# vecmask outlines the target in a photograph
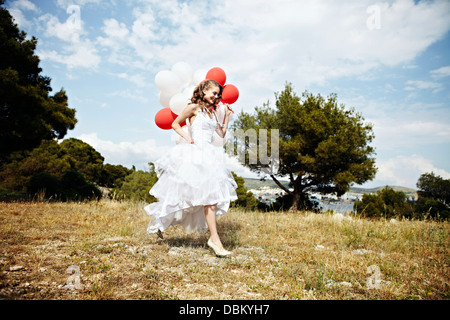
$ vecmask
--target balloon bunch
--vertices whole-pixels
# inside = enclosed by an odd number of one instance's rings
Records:
[[[155,122],[158,127],[164,130],[169,130],[176,117],[182,112],[189,102],[197,85],[201,82],[205,80],[211,79],[216,81],[223,86],[223,90],[221,102],[223,103],[232,104],[237,101],[239,94],[238,88],[231,84],[226,84],[226,74],[222,69],[217,67],[213,68],[208,71],[198,70],[194,72],[191,66],[185,62],[179,62],[172,66],[172,70],[164,70],[157,73],[155,77],[155,83],[159,91],[159,101],[164,108],[157,112],[155,118]],[[217,110],[218,115],[223,119],[224,109],[219,107]],[[182,126],[186,125],[186,121],[183,121]]]

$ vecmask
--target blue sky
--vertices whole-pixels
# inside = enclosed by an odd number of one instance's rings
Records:
[[[450,179],[450,0],[425,1],[319,0],[289,1],[252,0],[240,1],[110,0],[7,0],[5,5],[21,29],[38,38],[37,53],[41,59],[42,74],[51,77],[54,91],[64,88],[68,94],[70,107],[77,110],[78,125],[66,137],[78,138],[90,144],[105,157],[105,162],[143,169],[175,143],[174,132],[158,129],[154,121],[155,115],[161,108],[154,76],[161,70],[169,70],[180,61],[188,63],[194,71],[205,71],[217,66],[227,73],[227,82],[239,88],[240,96],[232,108],[248,112],[268,101],[274,106],[274,92],[282,91],[287,81],[292,83],[298,96],[305,90],[325,96],[335,92],[340,103],[361,113],[366,121],[374,124],[377,174],[375,179],[363,186],[399,185],[414,188],[420,174],[432,171],[445,178]],[[230,162],[230,169],[244,177],[257,177],[236,162]]]

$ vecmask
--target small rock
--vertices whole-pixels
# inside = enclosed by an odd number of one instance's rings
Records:
[[[363,255],[368,253],[372,253],[374,251],[363,249],[356,249],[358,250],[353,250],[352,253],[360,255]]]
[[[19,271],[25,269],[23,266],[17,265],[16,266],[12,266],[8,269],[11,271]]]
[[[122,237],[113,237],[109,238],[103,239],[104,242],[113,242],[122,241],[126,238]]]
[[[343,281],[338,283],[342,286],[348,287],[352,287],[352,284],[349,282]]]
[[[320,250],[326,248],[322,245],[316,245],[315,249]]]
[[[352,287],[352,284],[349,282],[344,281],[340,282],[334,282],[331,278],[330,281],[329,279],[325,285],[328,288],[348,287]]]

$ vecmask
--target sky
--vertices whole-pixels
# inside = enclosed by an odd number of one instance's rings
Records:
[[[159,72],[172,69],[177,63],[183,62],[200,74],[217,66],[226,72],[226,84],[234,84],[239,90],[239,98],[232,106],[235,112],[253,112],[255,107],[268,103],[274,108],[276,92],[281,92],[288,81],[300,97],[304,91],[325,96],[335,93],[339,103],[361,114],[365,122],[373,125],[377,176],[361,186],[366,188],[388,185],[415,188],[420,174],[432,172],[446,179],[450,179],[450,1],[376,0],[221,0],[217,1],[137,0],[6,0],[5,4],[21,30],[38,39],[36,53],[41,61],[42,74],[51,78],[54,92],[64,89],[69,97],[69,107],[76,109],[77,126],[64,137],[86,141],[104,156],[105,163],[118,164],[143,170],[176,143],[174,130],[163,130],[155,125],[155,114],[163,108],[154,79]],[[252,178],[258,177],[235,161],[229,161],[230,170],[243,177]]]

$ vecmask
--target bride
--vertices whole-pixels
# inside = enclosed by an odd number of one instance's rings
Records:
[[[224,150],[212,144],[214,131],[223,138],[227,131],[231,110],[229,105],[225,104],[225,115],[223,123],[219,123],[216,112],[216,105],[221,99],[223,88],[220,84],[213,80],[206,80],[199,84],[194,91],[191,101],[172,123],[172,128],[187,142],[178,144],[154,163],[158,180],[149,192],[159,200],[145,207],[146,212],[152,217],[147,229],[148,233],[157,233],[159,237],[163,238],[162,233],[171,225],[182,225],[185,231],[189,233],[209,229],[210,235],[207,244],[215,255],[221,257],[228,256],[232,253],[224,248],[217,231],[216,217],[225,214],[228,210],[230,202],[237,199],[236,191],[237,185],[231,173],[224,165]],[[191,127],[192,136],[181,128],[181,123],[188,119]]]

